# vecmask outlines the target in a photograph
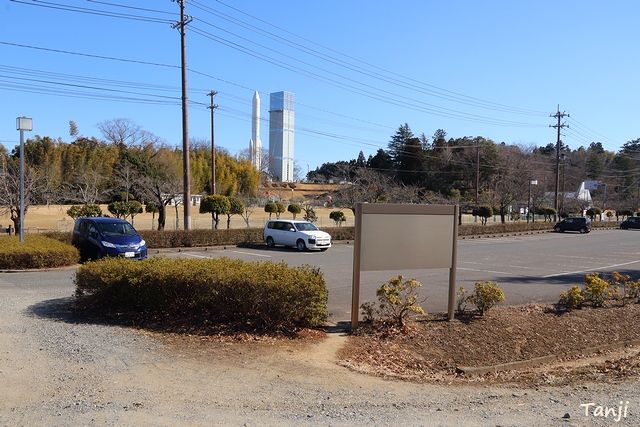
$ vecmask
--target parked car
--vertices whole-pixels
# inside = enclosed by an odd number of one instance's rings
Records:
[[[281,245],[295,247],[300,251],[308,249],[320,249],[322,252],[331,247],[331,237],[328,233],[321,231],[312,223],[307,221],[291,220],[270,220],[265,224],[263,236],[267,246],[272,248],[276,245]]]
[[[78,248],[82,259],[91,259],[96,260],[106,256],[119,256],[131,259],[143,259],[147,257],[147,249],[146,244],[132,225],[125,220],[117,218],[101,217],[93,217],[91,218],[80,218],[76,220],[74,227],[72,239],[72,244]]]
[[[587,233],[591,231],[591,219],[584,217],[569,217],[555,224],[554,229],[556,232],[573,231],[578,231],[581,233]]]
[[[626,230],[631,228],[632,229],[640,229],[640,217],[629,217],[620,224],[620,228]]]

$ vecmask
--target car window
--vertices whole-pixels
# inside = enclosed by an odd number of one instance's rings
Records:
[[[318,230],[316,226],[311,223],[296,223],[296,228],[300,231],[311,231]]]
[[[93,237],[97,237],[97,230],[93,224],[91,224],[90,226],[89,224],[87,231],[88,235]]]
[[[125,222],[106,222],[98,224],[102,234],[106,236],[128,236],[135,235],[136,232],[130,224]]]

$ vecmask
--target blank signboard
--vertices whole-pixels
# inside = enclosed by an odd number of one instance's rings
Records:
[[[360,271],[371,271],[446,268],[450,268],[449,312],[450,318],[453,318],[453,299],[455,292],[455,273],[457,249],[457,206],[449,205],[369,204],[360,203],[356,204],[356,235],[354,251],[354,270],[352,312],[352,325],[357,325],[357,313],[359,301],[359,281]]]

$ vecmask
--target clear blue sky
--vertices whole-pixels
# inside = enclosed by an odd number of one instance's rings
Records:
[[[556,141],[554,112],[570,113],[561,139],[573,149],[598,141],[615,153],[629,140],[639,138],[638,105],[640,98],[637,19],[640,14],[640,1],[522,1],[335,0],[318,1],[186,0],[186,12],[195,18],[187,27],[189,137],[210,141],[209,91],[216,90],[215,143],[235,154],[248,148],[251,135],[251,101],[255,89],[261,94],[262,146],[268,147],[268,93],[284,90],[295,93],[295,160],[303,175],[325,162],[354,159],[361,150],[367,156],[386,146],[400,125],[408,123],[414,133],[432,136],[435,130],[444,129],[449,137],[480,136],[502,143],[543,146]],[[77,0],[21,1],[0,0],[0,142],[10,150],[19,143],[19,132],[15,130],[16,116],[33,117],[34,130],[25,136],[42,135],[69,141],[69,120],[75,121],[82,136],[103,138],[95,125],[111,119],[128,118],[174,146],[181,146],[180,36],[170,25],[179,19],[179,5],[169,0]]]

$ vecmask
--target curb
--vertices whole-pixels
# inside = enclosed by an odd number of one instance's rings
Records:
[[[506,363],[488,366],[476,367],[456,367],[456,372],[470,376],[481,375],[488,373],[495,373],[510,370],[516,370],[553,362],[570,357],[590,355],[597,352],[622,348],[640,346],[640,339],[629,340],[616,343],[577,350],[555,355],[544,356],[526,360]]]

